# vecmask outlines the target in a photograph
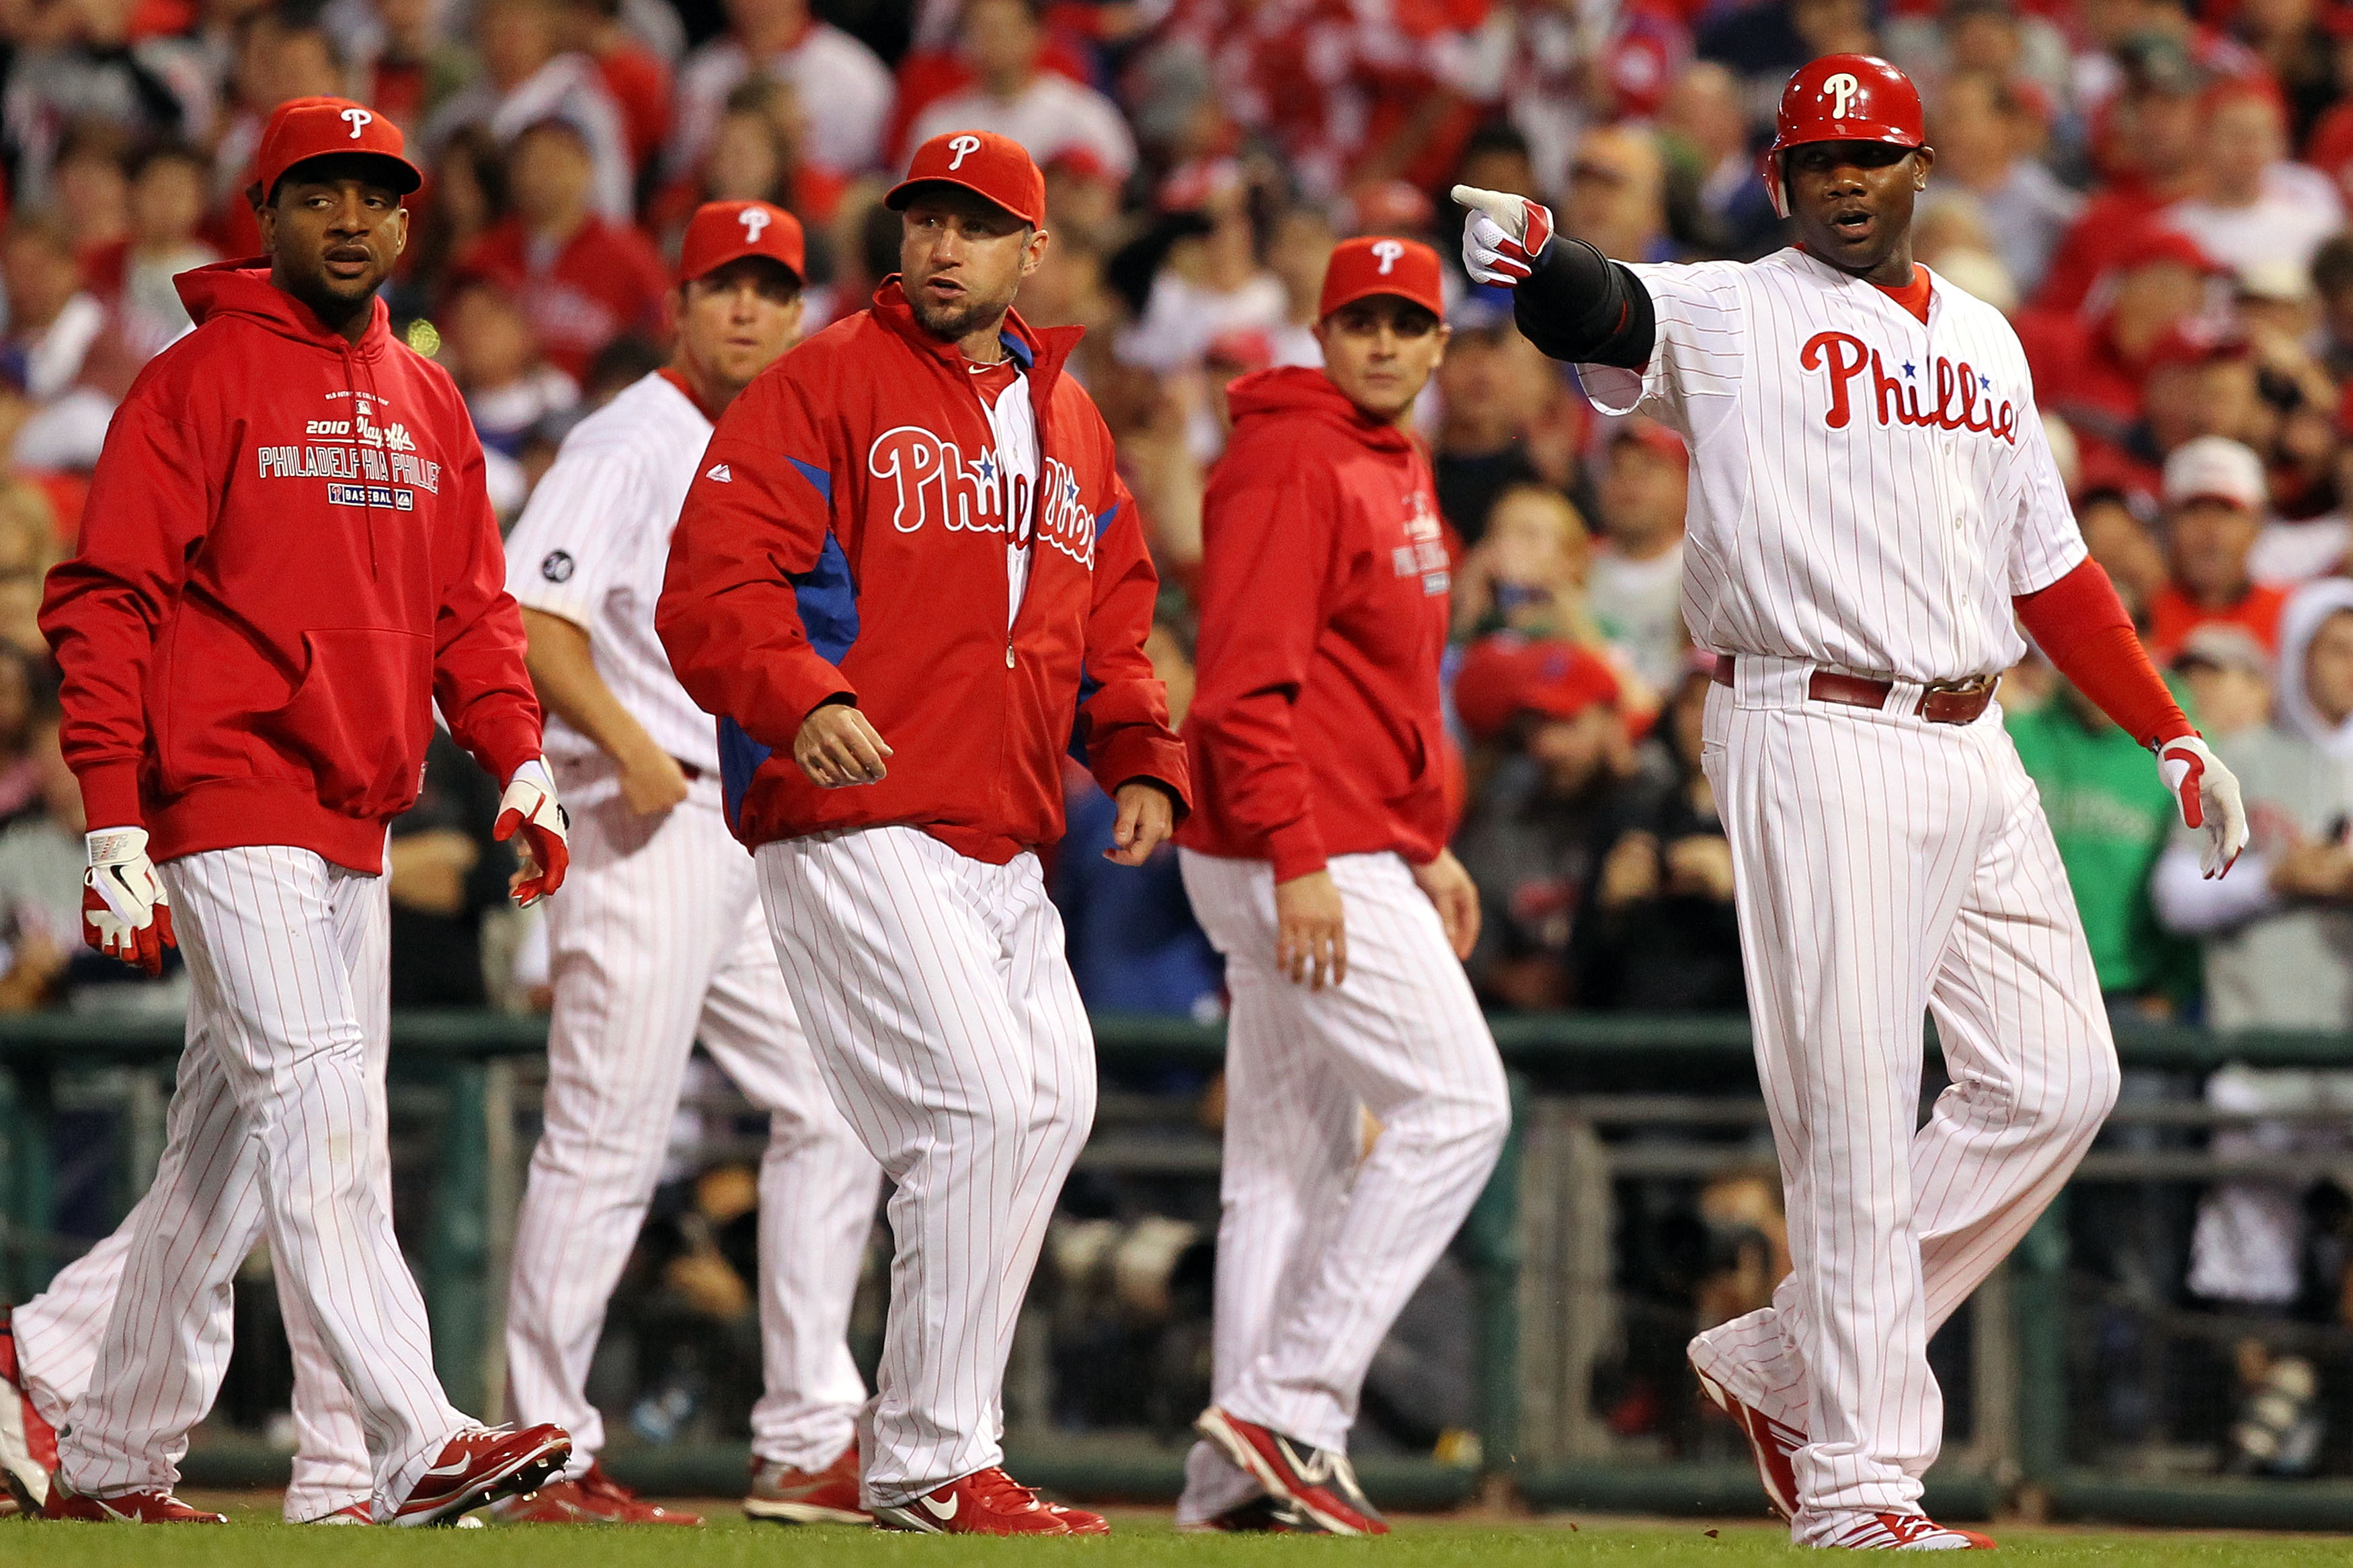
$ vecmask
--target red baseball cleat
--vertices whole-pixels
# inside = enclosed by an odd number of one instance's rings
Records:
[[[132,1491],[103,1499],[77,1494],[53,1477],[41,1517],[53,1521],[153,1524],[183,1523],[227,1524],[227,1516],[189,1507],[166,1491]]]
[[[1792,1457],[1807,1441],[1805,1435],[1768,1417],[1744,1403],[1693,1363],[1703,1394],[1740,1427],[1751,1446],[1753,1457],[1772,1512],[1786,1522],[1794,1517],[1799,1501]]]
[[[335,1526],[374,1525],[371,1505],[364,1503],[353,1503],[334,1510],[326,1515],[299,1522],[307,1525]]]
[[[1106,1534],[1110,1526],[1097,1515],[1041,1502],[1033,1489],[1014,1481],[1000,1467],[990,1467],[960,1479],[902,1505],[877,1507],[872,1512],[876,1523],[883,1529],[942,1534],[1021,1535]]]
[[[570,1437],[561,1427],[543,1424],[517,1431],[510,1427],[470,1429],[451,1439],[387,1522],[400,1527],[418,1527],[453,1521],[457,1516],[501,1498],[536,1489],[561,1470],[570,1455]]]
[[[27,1515],[37,1513],[47,1500],[58,1458],[55,1433],[36,1407],[23,1379],[11,1314],[0,1310],[0,1482],[19,1510]]]
[[[1217,1446],[1233,1464],[1249,1471],[1272,1498],[1290,1506],[1286,1529],[1348,1535],[1388,1534],[1389,1527],[1366,1498],[1344,1453],[1303,1446],[1266,1426],[1241,1419],[1212,1405],[1195,1423],[1196,1430]]]
[[[595,1463],[577,1479],[551,1481],[535,1490],[506,1498],[493,1507],[492,1518],[501,1524],[567,1523],[697,1526],[704,1522],[700,1515],[669,1510],[643,1499],[603,1472],[599,1463]]]
[[[1831,1527],[1821,1538],[1810,1543],[1835,1549],[1946,1551],[1997,1548],[1994,1540],[1975,1531],[1940,1525],[1922,1514],[1879,1512],[1854,1514],[1850,1524]]]
[[[809,1472],[754,1457],[751,1464],[751,1482],[742,1505],[744,1512],[752,1519],[788,1524],[831,1523],[848,1525],[872,1525],[875,1519],[864,1509],[860,1496],[858,1451],[854,1441],[820,1471]]]

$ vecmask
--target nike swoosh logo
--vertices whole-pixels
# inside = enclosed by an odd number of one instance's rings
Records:
[[[1323,1485],[1330,1479],[1331,1469],[1328,1457],[1320,1450],[1311,1450],[1314,1456],[1313,1461],[1303,1463],[1288,1439],[1278,1436],[1277,1442],[1289,1467],[1308,1485]]]
[[[926,1495],[916,1500],[934,1519],[944,1522],[953,1521],[960,1511],[961,1495],[952,1493],[944,1505],[936,1500],[934,1497]]]

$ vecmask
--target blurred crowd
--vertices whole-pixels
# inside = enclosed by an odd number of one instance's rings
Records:
[[[2013,319],[2083,529],[2197,720],[2247,786],[2255,843],[2227,882],[2203,883],[2147,756],[2034,658],[2002,687],[2007,722],[2043,797],[2116,1012],[2234,1027],[2353,1027],[2353,0],[0,0],[0,1007],[170,1004],[174,981],[130,985],[79,947],[79,804],[57,756],[55,689],[33,616],[42,574],[70,543],[111,410],[143,362],[186,328],[173,274],[259,248],[245,192],[261,120],[289,97],[340,92],[397,120],[430,173],[391,301],[397,331],[457,377],[491,456],[493,500],[511,518],[576,419],[665,359],[668,261],[699,201],[761,196],[796,212],[810,232],[810,329],[859,308],[896,260],[897,221],[879,202],[914,142],[943,129],[989,128],[1021,140],[1047,170],[1051,249],[1018,302],[1032,323],[1090,329],[1072,364],[1110,422],[1166,587],[1153,648],[1180,719],[1188,693],[1203,480],[1225,440],[1225,384],[1243,372],[1316,359],[1308,326],[1334,241],[1369,232],[1429,239],[1454,267],[1453,182],[1533,194],[1575,235],[1625,261],[1758,256],[1782,244],[1756,164],[1786,74],[1821,52],[1882,53],[1922,83],[1937,163],[1919,215],[1918,258]],[[1447,663],[1462,858],[1486,900],[1473,981],[1498,1009],[1737,1011],[1743,1003],[1730,861],[1698,751],[1711,661],[1691,650],[1678,614],[1687,453],[1658,425],[1599,416],[1512,327],[1509,299],[1450,271],[1450,349],[1419,413],[1449,531],[1457,644]],[[533,944],[501,908],[506,853],[485,836],[495,792],[446,745],[393,849],[397,1002],[529,1005]],[[1112,810],[1075,767],[1055,879],[1082,986],[1099,1011],[1217,1016],[1221,977],[1169,863],[1135,874],[1104,868]],[[2173,1277],[2206,1301],[2353,1321],[2353,1288],[2314,1266],[2316,1219],[2305,1188],[2250,1180],[2206,1194]],[[2205,1091],[2247,1112],[2353,1109],[2353,1074],[2230,1069]],[[2346,1133],[2306,1116],[2224,1134],[2252,1151],[2342,1146]]]

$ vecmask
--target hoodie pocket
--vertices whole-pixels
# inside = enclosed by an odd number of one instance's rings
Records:
[[[267,728],[284,754],[309,765],[322,805],[355,818],[371,819],[395,815],[414,804],[419,790],[425,747],[431,732],[431,661],[427,637],[397,629],[317,629],[302,633],[307,665],[291,699],[268,720]]]

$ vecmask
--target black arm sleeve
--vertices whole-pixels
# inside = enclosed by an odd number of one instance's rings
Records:
[[[1629,268],[1609,259],[1590,243],[1556,235],[1535,271],[1514,289],[1516,324],[1523,334],[1549,357],[1565,362],[1601,363],[1640,372],[1648,364],[1655,347],[1656,326],[1653,303],[1645,285]]]

